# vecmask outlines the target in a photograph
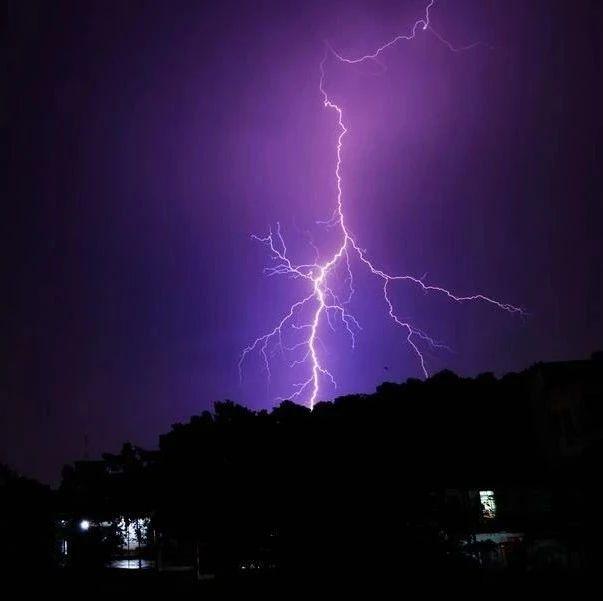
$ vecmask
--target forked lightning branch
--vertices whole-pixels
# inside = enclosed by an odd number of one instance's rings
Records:
[[[352,267],[354,259],[380,281],[383,295],[382,306],[413,351],[424,376],[428,378],[428,369],[422,349],[426,346],[436,348],[444,346],[399,314],[390,297],[392,287],[404,283],[421,288],[424,292],[442,295],[454,302],[480,301],[510,313],[523,314],[522,308],[493,299],[481,293],[461,295],[439,286],[426,283],[424,279],[407,274],[390,274],[375,265],[348,228],[345,216],[343,165],[344,142],[349,132],[342,107],[333,101],[327,90],[327,67],[330,60],[353,64],[376,60],[379,55],[403,41],[410,41],[423,32],[430,33],[453,52],[470,49],[480,44],[476,43],[460,48],[455,47],[432,28],[430,21],[430,12],[436,0],[430,0],[422,17],[417,20],[407,34],[397,36],[369,54],[354,58],[344,57],[328,45],[320,66],[319,90],[325,108],[333,113],[338,129],[334,144],[336,196],[331,219],[321,224],[337,231],[339,241],[336,250],[327,258],[320,262],[318,252],[314,263],[297,263],[291,258],[279,224],[264,236],[251,236],[257,241],[266,245],[274,263],[263,271],[270,276],[284,276],[304,281],[307,285],[307,292],[289,307],[275,321],[274,327],[257,338],[243,350],[239,363],[240,377],[246,360],[251,353],[258,353],[262,360],[267,377],[271,378],[271,360],[276,350],[291,357],[291,368],[302,365],[306,370],[306,376],[299,382],[293,383],[287,399],[305,401],[311,409],[319,398],[322,382],[327,381],[336,388],[336,381],[324,360],[320,342],[320,333],[325,328],[343,327],[348,334],[352,348],[356,343],[356,336],[361,326],[348,307],[356,291]],[[289,347],[283,342],[286,329],[294,330],[302,339]],[[341,293],[336,285],[342,278],[346,281],[345,293]]]

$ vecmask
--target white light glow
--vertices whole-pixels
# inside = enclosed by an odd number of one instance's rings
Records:
[[[479,492],[480,500],[482,508],[482,517],[486,519],[492,519],[496,517],[496,504],[494,491],[490,490],[483,490]]]

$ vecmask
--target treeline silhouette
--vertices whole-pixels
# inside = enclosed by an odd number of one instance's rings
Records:
[[[287,400],[271,410],[254,411],[229,401],[216,402],[212,412],[205,411],[160,437],[158,452],[147,452],[126,443],[120,455],[104,455],[106,463],[122,466],[120,475],[103,470],[90,478],[67,465],[60,491],[62,507],[72,512],[152,511],[159,536],[178,540],[180,545],[205,548],[213,572],[234,572],[238,559],[269,552],[285,569],[300,573],[340,572],[387,573],[448,566],[457,569],[459,537],[484,526],[480,505],[462,508],[445,499],[446,489],[555,489],[559,494],[531,512],[527,518],[509,510],[506,526],[559,533],[585,508],[587,490],[593,492],[593,467],[602,455],[596,444],[575,458],[552,458],[546,438],[550,434],[549,414],[542,410],[543,374],[551,370],[562,382],[598,378],[600,361],[593,361],[578,376],[562,364],[552,368],[539,366],[498,379],[490,373],[466,379],[446,370],[425,381],[411,379],[402,384],[384,383],[372,394],[342,396],[331,402],[318,403],[312,411]],[[571,536],[582,536],[583,523]]]
[[[239,546],[275,529],[284,548],[278,552],[291,569],[312,574],[315,570],[353,572],[407,570],[445,561],[447,546],[438,534],[442,526],[461,527],[434,507],[429,494],[446,486],[490,487],[499,481],[523,481],[542,477],[544,464],[534,446],[524,378],[512,375],[499,381],[488,374],[471,381],[445,371],[425,382],[411,380],[403,384],[382,384],[375,394],[347,396],[316,405],[313,411],[286,401],[271,411],[254,412],[230,402],[216,403],[213,414],[206,412],[183,425],[178,424],[160,438],[160,506],[165,509],[158,516],[178,516],[176,527],[213,541],[214,553],[224,558],[246,554]],[[454,518],[478,520],[477,515]]]
[[[49,516],[102,520],[115,515],[151,515],[155,548],[172,543],[219,576],[233,576],[242,559],[264,560],[279,567],[280,573],[306,578],[324,575],[410,575],[457,572],[475,567],[459,549],[470,533],[486,529],[513,529],[534,537],[555,537],[585,553],[594,566],[600,559],[601,527],[588,517],[593,499],[600,498],[599,472],[603,445],[603,378],[600,353],[590,361],[537,365],[525,371],[497,378],[490,373],[466,379],[446,370],[426,380],[381,384],[374,394],[348,395],[317,404],[313,410],[286,400],[271,410],[253,410],[225,400],[160,436],[158,450],[148,451],[126,442],[119,454],[104,453],[102,461],[81,461],[64,467],[60,489],[55,493],[7,472],[0,479],[1,498],[10,500],[2,508],[3,547],[20,536],[11,523],[11,516],[35,515],[47,527],[32,526],[27,535],[42,554],[53,542],[47,534]],[[591,427],[575,452],[564,453],[558,442],[570,432],[566,417],[554,409],[567,398],[591,410]],[[484,522],[483,506],[461,504],[449,491],[496,490],[501,501],[496,519]],[[504,503],[506,497],[530,499],[522,504]],[[30,500],[19,508],[19,498]]]
[[[54,537],[53,528],[54,503],[50,488],[28,478],[23,477],[4,465],[0,463],[0,574],[4,569],[7,574],[27,561],[41,571],[47,570],[52,566]]]

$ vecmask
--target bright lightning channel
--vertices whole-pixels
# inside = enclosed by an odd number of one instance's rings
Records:
[[[419,346],[420,341],[434,348],[447,348],[397,314],[390,297],[390,284],[400,281],[408,282],[427,292],[439,293],[455,302],[480,301],[510,313],[525,314],[521,308],[491,298],[483,294],[458,295],[442,287],[424,283],[423,279],[409,275],[392,275],[375,266],[350,232],[345,221],[343,194],[342,155],[344,139],[348,131],[342,107],[332,100],[325,87],[325,65],[329,54],[342,63],[355,64],[377,59],[384,51],[401,41],[411,41],[420,31],[429,31],[453,52],[471,49],[482,42],[456,48],[433,29],[430,23],[430,12],[436,0],[430,0],[422,17],[415,22],[408,34],[398,35],[369,54],[354,58],[344,57],[329,46],[320,64],[319,89],[325,109],[333,111],[337,121],[336,164],[334,173],[337,191],[335,208],[330,219],[319,223],[338,230],[341,237],[339,247],[327,260],[320,262],[317,249],[315,263],[295,264],[289,257],[286,244],[279,224],[264,237],[254,235],[251,237],[267,246],[275,265],[264,269],[266,275],[283,275],[306,281],[308,285],[308,294],[292,304],[274,328],[256,339],[242,351],[239,363],[239,371],[242,379],[243,364],[250,353],[258,352],[262,359],[269,380],[271,376],[270,363],[273,350],[301,352],[301,358],[292,362],[291,367],[302,364],[308,366],[307,379],[295,384],[288,399],[305,399],[311,410],[319,397],[321,380],[326,379],[336,388],[337,384],[332,374],[324,364],[318,349],[320,327],[325,321],[333,329],[333,319],[339,318],[347,332],[353,348],[360,325],[347,307],[355,291],[350,259],[353,254],[382,282],[383,297],[388,314],[395,325],[403,330],[406,341],[416,356],[425,378],[429,376],[424,356]],[[345,298],[339,298],[329,281],[338,266],[345,268],[348,287]],[[283,344],[283,332],[286,327],[308,333],[302,341],[290,347]],[[312,307],[310,319],[300,324],[297,320],[305,307]]]

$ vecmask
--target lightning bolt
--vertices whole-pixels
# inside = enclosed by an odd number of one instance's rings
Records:
[[[369,54],[353,58],[342,56],[328,44],[320,66],[319,90],[324,108],[333,112],[337,122],[336,157],[335,176],[337,190],[335,207],[329,220],[316,222],[330,228],[336,228],[340,236],[340,244],[329,258],[320,262],[318,248],[311,242],[316,258],[312,263],[295,263],[291,259],[279,224],[265,236],[251,236],[257,241],[267,246],[274,265],[263,269],[267,276],[285,276],[303,281],[308,287],[308,293],[291,305],[272,330],[257,338],[242,351],[239,363],[239,372],[242,380],[244,362],[250,353],[259,352],[269,381],[271,376],[270,363],[274,353],[298,353],[299,357],[290,366],[308,365],[307,379],[293,385],[289,399],[305,398],[311,410],[319,395],[321,382],[326,378],[336,388],[337,383],[321,358],[319,332],[324,322],[333,330],[336,319],[342,324],[350,338],[352,348],[356,343],[356,334],[362,327],[347,308],[355,292],[351,258],[355,257],[373,275],[382,282],[383,298],[387,312],[394,325],[402,330],[405,339],[415,355],[425,378],[429,375],[421,345],[438,348],[448,348],[398,315],[390,296],[390,286],[399,282],[405,282],[426,292],[442,295],[457,303],[472,301],[481,302],[512,314],[525,314],[521,308],[491,298],[483,294],[459,295],[439,286],[425,283],[424,279],[410,275],[389,274],[375,265],[359,245],[349,229],[345,220],[342,169],[342,155],[345,138],[348,132],[342,107],[332,100],[326,89],[326,63],[329,56],[342,63],[355,64],[376,60],[383,52],[402,41],[412,41],[420,31],[430,32],[453,52],[467,50],[483,44],[479,42],[463,47],[455,47],[432,28],[430,21],[430,12],[436,0],[430,0],[425,8],[424,15],[414,23],[408,34],[396,36]],[[335,276],[338,270],[343,270],[347,286],[343,299],[335,288]],[[287,327],[303,337],[290,347],[284,344],[283,336]]]

